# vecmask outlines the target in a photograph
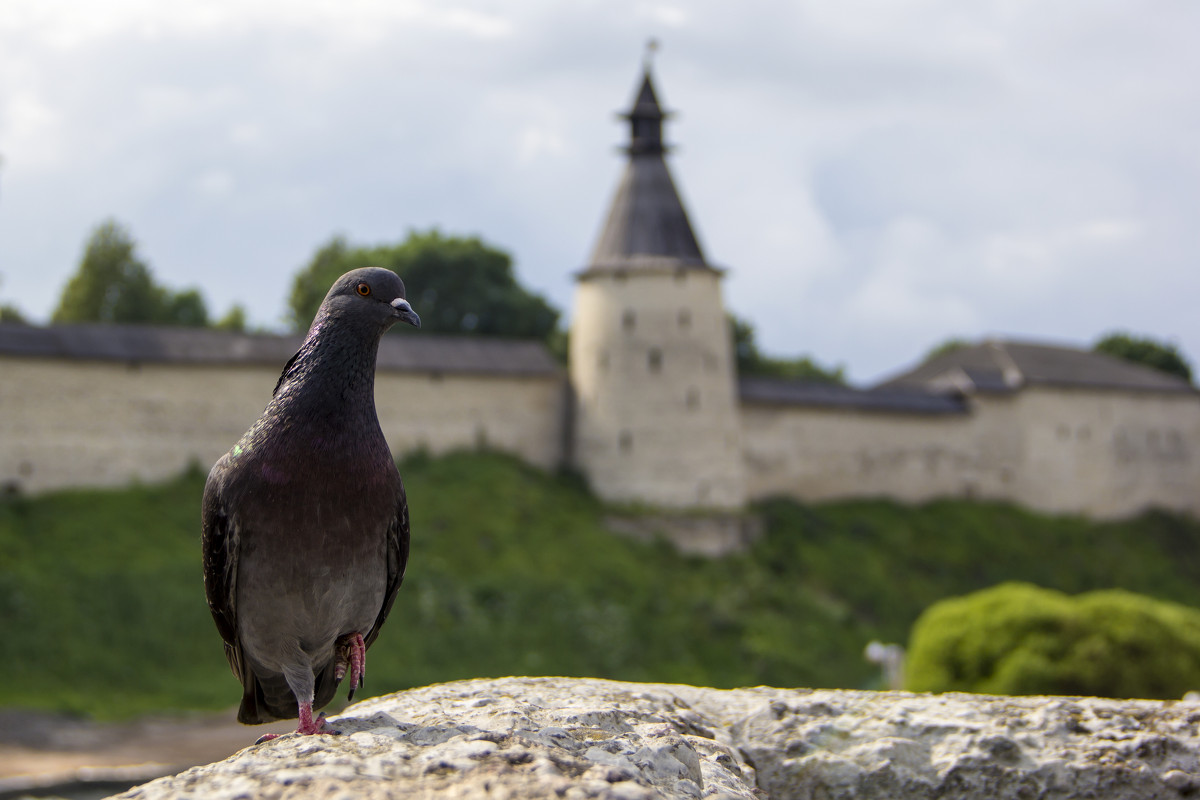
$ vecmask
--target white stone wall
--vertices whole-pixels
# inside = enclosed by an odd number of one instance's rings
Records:
[[[748,404],[742,408],[742,438],[745,446],[747,493],[753,499],[781,493],[812,501],[857,497],[887,497],[906,502],[921,502],[940,497],[977,497],[1012,501],[1031,508],[1052,513],[1082,513],[1099,519],[1126,516],[1153,506],[1200,514],[1200,400],[1195,396],[1042,387],[1034,386],[1013,394],[974,397],[969,415],[923,415]]]
[[[859,497],[887,497],[915,503],[938,497],[1006,497],[1019,465],[1019,454],[1010,439],[1004,419],[1011,410],[1001,405],[991,411],[986,424],[980,424],[980,415],[929,415],[855,411],[831,408],[748,404],[741,409],[748,495],[753,499],[781,493],[812,501]]]
[[[66,486],[123,485],[131,480],[156,481],[173,477],[194,462],[206,469],[248,429],[267,403],[282,366],[176,365],[0,357],[0,485],[16,483],[22,490],[36,492]],[[561,376],[527,378],[380,372],[376,382],[376,399],[381,425],[396,456],[421,446],[436,454],[485,444],[514,454],[548,469],[561,461],[564,390]]]
[[[376,404],[381,426],[394,453],[398,455],[421,447],[437,455],[453,450],[486,447],[511,453],[534,465],[548,470],[558,467],[563,460],[567,395],[564,376],[530,377],[453,375],[433,376],[416,373],[381,372],[376,378]]]
[[[886,496],[909,503],[951,496],[1002,499],[1047,512],[1119,518],[1153,506],[1200,514],[1200,397],[1029,386],[1017,394],[976,396],[969,415],[919,415],[751,404],[735,407],[719,351],[709,368],[724,317],[693,318],[697,338],[670,331],[690,290],[703,296],[686,300],[694,310],[714,298],[717,283],[702,276],[686,286],[660,281],[628,298],[619,290],[591,300],[581,286],[580,309],[604,320],[590,329],[606,336],[573,336],[573,359],[595,368],[576,371],[580,411],[575,457],[603,498],[665,506],[737,507],[743,500],[784,493],[806,501]],[[155,481],[173,477],[194,461],[205,469],[230,447],[264,408],[279,372],[277,366],[177,365],[0,357],[0,486],[12,483],[32,492],[67,486],[123,485],[131,480]],[[435,454],[483,445],[513,453],[535,465],[553,469],[564,453],[565,386],[560,376],[527,378],[380,372],[375,389],[381,425],[396,455],[423,447]],[[641,300],[633,331],[624,330],[621,313]],[[662,347],[660,371],[649,374],[648,348]],[[610,342],[607,371],[599,367],[603,341]],[[631,432],[630,450],[622,451],[621,433]],[[699,407],[689,408],[688,393],[695,389]]]
[[[744,504],[740,435],[730,339],[720,296],[720,275],[714,271],[631,272],[627,277],[603,274],[584,279],[577,285],[570,351],[571,376],[577,399],[575,463],[588,475],[597,493],[608,499],[645,503],[668,508],[690,507],[735,508]]]
[[[1024,458],[1014,489],[1017,500],[1032,508],[1055,512],[1081,510],[1094,517],[1107,518],[1124,516],[1154,506],[1200,514],[1200,399],[1191,394],[1163,394],[1036,388],[1023,391],[1016,400]]]

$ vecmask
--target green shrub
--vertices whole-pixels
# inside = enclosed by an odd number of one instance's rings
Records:
[[[931,605],[914,623],[910,641],[907,687],[917,691],[964,691],[1014,695],[1049,694],[1168,699],[1200,687],[1200,610],[1120,590],[1101,590],[1073,596],[1023,583],[1007,583],[968,595],[944,600]]]

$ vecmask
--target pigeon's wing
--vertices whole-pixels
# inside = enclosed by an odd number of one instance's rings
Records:
[[[202,539],[204,584],[210,612],[225,644],[225,654],[236,677],[244,681],[244,668],[237,628],[235,603],[237,566],[240,536],[237,526],[228,513],[223,490],[227,462],[222,458],[214,467],[207,480],[202,503]]]
[[[409,514],[405,491],[400,483],[396,513],[387,531],[387,581],[384,601],[377,617],[371,629],[364,638],[365,644],[369,647],[378,636],[380,630],[392,607],[402,582],[409,554],[410,540],[410,529]]]

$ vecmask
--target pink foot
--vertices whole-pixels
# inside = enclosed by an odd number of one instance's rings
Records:
[[[301,735],[315,735],[319,734],[330,735],[339,735],[338,731],[329,726],[323,712],[314,720],[312,713],[312,702],[300,703],[298,711],[299,724],[295,733]],[[280,734],[268,733],[256,740],[255,744],[260,744],[280,737]]]
[[[328,734],[335,733],[332,728],[328,727],[324,713],[322,713],[314,720],[312,713],[312,706],[311,702],[307,702],[299,704],[299,725],[296,733],[303,735]]]

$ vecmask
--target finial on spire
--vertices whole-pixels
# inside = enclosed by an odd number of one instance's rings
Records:
[[[659,42],[656,38],[652,37],[647,40],[643,60],[643,64],[645,71],[649,72],[652,65],[653,58],[660,46]]]
[[[666,149],[662,137],[663,120],[669,115],[661,109],[654,89],[651,74],[652,58],[659,46],[658,41],[652,38],[647,41],[643,64],[643,73],[640,86],[631,109],[622,116],[631,122],[631,141],[627,151],[632,154],[662,154]]]

